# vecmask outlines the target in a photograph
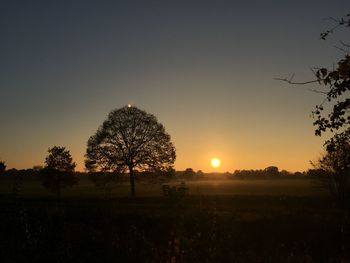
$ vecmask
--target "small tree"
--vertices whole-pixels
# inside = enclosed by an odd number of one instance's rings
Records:
[[[0,174],[4,173],[6,169],[6,166],[4,161],[0,161]]]
[[[85,165],[90,172],[107,171],[120,173],[129,170],[131,190],[131,195],[135,197],[135,179],[134,170],[143,171],[165,171],[171,169],[174,163],[176,156],[174,147],[170,140],[170,136],[165,130],[164,126],[158,122],[155,116],[135,107],[126,106],[119,109],[113,110],[97,131],[88,141]]]
[[[70,152],[63,147],[55,146],[48,150],[49,154],[45,160],[45,166],[41,173],[42,184],[49,190],[54,193],[59,197],[61,196],[61,189],[68,186],[71,186],[77,183],[77,179],[74,172],[76,165],[73,161]]]
[[[315,167],[323,170],[328,176],[328,185],[331,192],[337,199],[341,203],[343,202],[349,189],[350,175],[350,141],[346,136],[342,136],[336,135],[333,139],[332,143],[332,147],[328,147],[325,155],[314,165]]]

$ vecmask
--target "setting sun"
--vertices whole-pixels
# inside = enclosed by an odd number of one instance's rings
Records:
[[[217,168],[220,167],[221,163],[220,159],[216,158],[212,158],[211,161],[211,165],[213,168]]]

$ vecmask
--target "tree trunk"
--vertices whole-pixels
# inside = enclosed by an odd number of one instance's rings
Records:
[[[133,167],[129,166],[130,183],[131,189],[131,196],[134,197],[135,197],[135,179],[133,171]]]

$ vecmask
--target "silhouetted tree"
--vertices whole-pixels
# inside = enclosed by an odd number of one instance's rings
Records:
[[[266,168],[265,167],[264,171],[268,177],[269,176],[276,177],[280,175],[279,172],[279,171],[278,167],[274,166],[270,166]]]
[[[299,172],[296,174],[295,172],[294,174],[285,170],[279,171],[278,167],[274,166],[270,166],[266,168],[262,170],[263,169],[255,170],[235,170],[233,174],[228,175],[228,178],[249,179],[261,179],[276,178],[293,176],[298,175],[303,176],[303,174]]]
[[[108,117],[99,128],[95,134],[89,138],[87,145],[87,149],[85,165],[90,172],[103,171],[113,171],[119,173],[127,170],[129,171],[131,190],[131,195],[135,197],[135,179],[134,170],[143,171],[165,171],[172,168],[176,157],[175,149],[170,140],[170,136],[165,130],[164,126],[158,122],[155,116],[135,107],[126,106],[109,113]]]
[[[280,79],[292,84],[306,84],[316,82],[325,87],[326,91],[315,90],[315,92],[325,94],[325,99],[321,104],[317,105],[315,110],[312,113],[315,120],[313,124],[316,128],[315,131],[315,135],[320,136],[325,132],[329,131],[338,135],[350,138],[350,100],[349,96],[350,86],[350,45],[341,41],[341,47],[338,47],[341,51],[345,53],[344,57],[337,62],[337,66],[331,70],[324,67],[316,69],[315,74],[316,79],[305,82],[295,82],[291,79]],[[345,17],[338,19],[332,19],[335,23],[334,27],[320,34],[322,40],[324,40],[339,27],[350,27],[350,13]],[[326,147],[331,149],[336,144],[335,137],[326,141]],[[324,104],[328,102],[333,109],[326,113]]]
[[[329,178],[329,187],[333,195],[339,200],[337,201],[343,202],[349,188],[350,176],[350,140],[343,136],[335,136],[333,142],[332,148],[327,148],[326,154],[320,159],[314,166],[325,171]]]
[[[197,173],[197,177],[199,178],[203,178],[204,176],[204,172],[202,170],[198,170]]]
[[[318,168],[314,169],[309,169],[306,174],[306,176],[311,177],[320,178],[324,179],[322,178],[328,178],[329,174],[328,172],[322,169]]]
[[[48,150],[49,154],[45,160],[45,167],[41,170],[41,174],[42,184],[49,190],[57,195],[59,198],[61,194],[61,189],[64,187],[71,186],[77,183],[77,179],[74,172],[76,165],[73,161],[70,152],[63,147],[55,146]]]
[[[170,167],[170,168],[163,171],[159,171],[155,173],[157,176],[157,182],[159,183],[163,183],[172,179],[174,179],[176,172],[174,168],[172,167]]]
[[[282,177],[286,177],[291,176],[291,173],[290,172],[286,170],[283,170],[279,172],[279,175]]]
[[[305,173],[303,172],[297,171],[293,173],[293,176],[296,177],[301,177],[305,176]]]
[[[41,165],[34,165],[32,169],[35,171],[41,171],[43,168],[43,166]]]
[[[4,161],[0,161],[0,174],[4,173],[6,169],[6,166]]]
[[[187,179],[192,179],[197,176],[196,175],[195,171],[191,168],[186,168],[184,172],[183,173],[183,177]]]

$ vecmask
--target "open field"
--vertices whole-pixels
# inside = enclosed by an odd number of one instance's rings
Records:
[[[257,180],[215,180],[186,182],[189,189],[189,195],[180,197],[162,197],[161,185],[137,182],[137,198],[129,198],[129,184],[116,185],[110,194],[96,187],[87,180],[82,180],[78,186],[65,190],[60,200],[42,188],[39,182],[34,180],[23,181],[19,197],[12,196],[10,180],[2,178],[0,204],[2,208],[0,213],[1,247],[1,262],[27,262],[28,258],[33,262],[223,262],[340,262],[349,259],[350,243],[350,227],[348,210],[338,209],[325,191],[315,186],[316,181],[304,179]]]
[[[270,180],[266,179],[258,180],[211,180],[189,181],[186,182],[190,195],[275,195],[298,196],[313,196],[328,195],[325,189],[320,188],[317,180],[301,178],[295,179],[282,179]],[[100,187],[96,187],[88,178],[80,178],[79,184],[70,188],[65,188],[62,192],[63,197],[104,197],[106,194],[106,190]],[[23,179],[20,185],[20,192],[22,197],[52,197],[53,195],[46,190],[41,184],[39,180],[29,178]],[[161,188],[162,184],[155,184],[144,182],[136,182],[136,192],[138,197],[149,197],[160,196],[163,194]],[[128,182],[124,183],[113,185],[110,193],[110,197],[126,197],[130,195],[130,187]],[[14,178],[0,178],[0,195],[6,195],[11,194],[14,182]],[[175,182],[165,183],[171,185],[177,185],[181,182]]]

